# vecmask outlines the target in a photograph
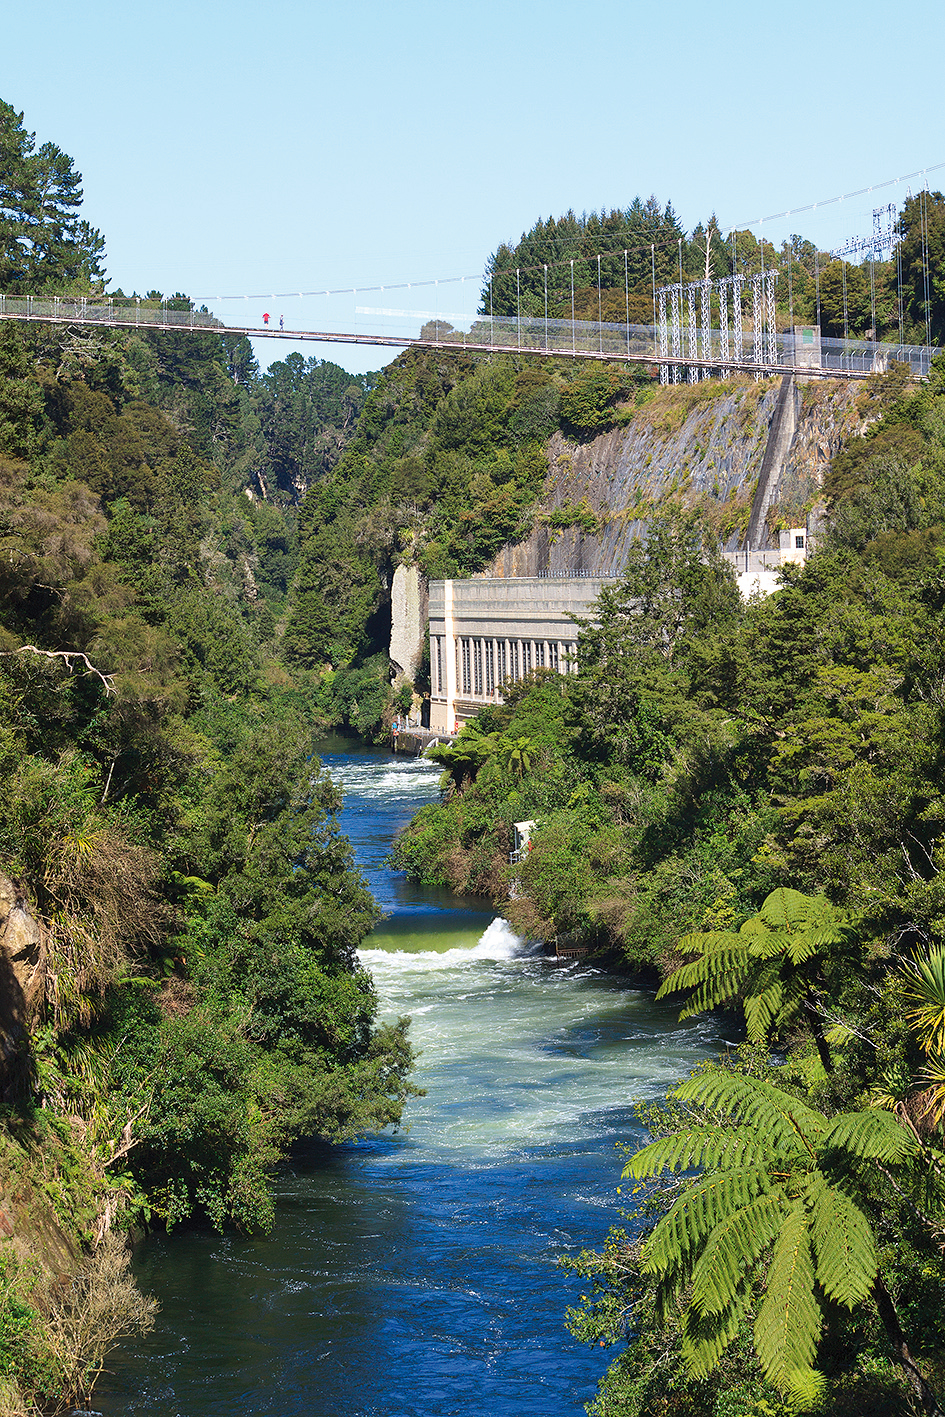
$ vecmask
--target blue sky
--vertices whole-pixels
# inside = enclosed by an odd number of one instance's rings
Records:
[[[477,281],[317,302],[267,298],[275,293],[477,277],[499,241],[516,238],[540,216],[626,205],[637,194],[671,200],[687,229],[714,211],[726,228],[945,162],[940,96],[945,6],[923,0],[898,8],[868,0],[798,0],[789,6],[734,0],[679,0],[673,5],[606,0],[584,7],[558,0],[362,0],[361,4],[190,0],[135,6],[113,0],[48,0],[41,8],[7,7],[0,65],[0,96],[24,113],[26,126],[70,152],[84,177],[85,215],[107,237],[107,267],[114,287],[256,297],[218,310],[256,325],[264,308],[296,329],[323,320],[351,321],[355,305],[473,311]],[[913,180],[762,228],[776,242],[797,229],[826,248],[870,229],[872,206],[903,200]],[[391,357],[375,350],[306,345],[302,349],[361,371]],[[258,341],[260,362],[287,354],[286,344]],[[945,188],[945,169],[928,174],[930,186]]]

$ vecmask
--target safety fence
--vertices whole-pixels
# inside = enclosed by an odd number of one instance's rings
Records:
[[[438,317],[421,319],[404,310],[392,321],[384,311],[368,322],[362,310],[352,322],[356,328],[291,330],[280,326],[225,322],[207,310],[181,310],[135,298],[96,300],[73,297],[0,295],[0,319],[121,328],[198,331],[302,341],[517,351],[587,359],[593,357],[657,365],[663,382],[695,381],[703,377],[752,372],[759,376],[792,369],[812,375],[864,376],[885,370],[893,360],[908,365],[915,376],[927,376],[932,361],[941,351],[935,347],[821,336],[816,327],[774,333],[766,330],[764,339],[755,340],[750,317],[738,331],[698,328],[698,344],[683,320],[680,343],[683,351],[691,344],[689,353],[669,354],[659,326],[532,317],[470,316],[461,323]]]

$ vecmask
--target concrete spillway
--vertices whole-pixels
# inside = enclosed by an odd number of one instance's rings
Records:
[[[769,430],[757,486],[754,497],[745,542],[746,549],[758,549],[768,544],[768,534],[766,520],[772,497],[778,486],[792,448],[798,424],[798,397],[793,373],[782,376],[780,391]]]

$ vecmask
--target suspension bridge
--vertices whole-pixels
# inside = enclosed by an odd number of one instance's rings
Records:
[[[817,326],[799,326],[785,331],[776,329],[771,281],[748,277],[745,291],[729,282],[692,282],[658,289],[657,320],[651,325],[527,316],[453,315],[357,307],[353,329],[294,329],[268,324],[228,323],[206,310],[179,310],[134,298],[103,299],[0,295],[0,321],[179,333],[188,332],[299,343],[375,346],[397,350],[412,348],[478,353],[508,353],[585,360],[613,360],[649,366],[662,383],[695,382],[703,378],[740,374],[767,377],[796,371],[806,378],[864,379],[897,361],[907,364],[915,377],[924,378],[939,350],[932,346],[822,337]],[[716,312],[721,317],[715,328],[709,317]],[[713,294],[715,285],[729,287]]]

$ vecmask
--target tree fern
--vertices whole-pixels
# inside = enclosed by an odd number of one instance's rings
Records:
[[[699,1180],[676,1201],[656,1228],[644,1255],[644,1268],[657,1275],[671,1264],[685,1264],[691,1253],[695,1262],[709,1237],[734,1214],[772,1186],[766,1169],[757,1167],[748,1170],[713,1172]]]
[[[744,1280],[737,1288],[732,1303],[721,1313],[703,1313],[690,1305],[684,1316],[682,1326],[682,1355],[693,1376],[700,1378],[707,1376],[737,1334],[739,1323],[751,1300],[751,1287]]]
[[[769,929],[787,931],[793,933],[805,933],[811,928],[833,920],[836,912],[824,896],[807,896],[790,888],[778,887],[770,893],[763,904],[759,913],[760,918]]]
[[[852,938],[852,920],[820,896],[809,897],[784,887],[769,894],[757,915],[744,922],[738,932],[709,932],[690,934],[680,939],[680,950],[699,956],[674,971],[664,982],[656,997],[687,991],[689,995],[680,1013],[681,1019],[706,1011],[739,996],[743,997],[748,1037],[761,1043],[799,1017],[806,1006],[812,1005],[822,962]],[[830,1059],[822,1030],[815,1022],[814,1034],[823,1064],[829,1069]]]
[[[820,1306],[814,1294],[814,1273],[808,1215],[803,1201],[797,1200],[783,1213],[782,1224],[767,1273],[766,1293],[755,1322],[755,1345],[758,1356],[767,1376],[781,1387],[786,1387],[789,1373],[813,1368],[822,1319]]]
[[[910,1134],[904,1130],[890,1113],[871,1109],[867,1111],[840,1114],[831,1120],[830,1126],[824,1138],[825,1149],[835,1149],[844,1155],[891,1164],[902,1162],[915,1153],[916,1145]]]
[[[635,1154],[630,1164],[635,1179],[647,1179],[665,1170],[683,1171],[701,1166],[727,1167],[734,1162],[749,1164],[764,1153],[751,1139],[732,1127],[707,1125],[687,1127],[651,1143]]]
[[[724,1312],[734,1301],[739,1284],[744,1281],[745,1274],[777,1236],[782,1222],[784,1202],[783,1188],[775,1187],[755,1196],[745,1205],[735,1210],[716,1225],[693,1270],[690,1303],[703,1314]]]
[[[868,1297],[877,1269],[876,1247],[872,1231],[863,1213],[843,1190],[827,1184],[822,1175],[816,1173],[807,1188],[806,1199],[811,1218],[811,1227],[816,1257],[816,1275],[818,1284],[831,1299],[850,1308]]]
[[[813,1369],[825,1298],[850,1307],[869,1298],[877,1277],[877,1249],[870,1222],[856,1195],[863,1162],[908,1163],[915,1149],[912,1140],[891,1114],[870,1110],[830,1118],[768,1082],[720,1068],[688,1079],[673,1095],[716,1121],[689,1125],[644,1147],[628,1162],[623,1175],[642,1180],[668,1170],[683,1172],[701,1164],[706,1169],[677,1199],[653,1230],[644,1247],[641,1266],[656,1279],[658,1312],[683,1307],[684,1354],[693,1374],[705,1375],[716,1363],[735,1334],[753,1285],[761,1282],[765,1293],[755,1323],[755,1347],[766,1374],[784,1389],[813,1392],[818,1386]]]
[[[735,1120],[771,1155],[771,1148],[783,1147],[810,1151],[810,1144],[804,1139],[809,1135],[824,1135],[831,1124],[820,1112],[766,1081],[741,1075],[725,1069],[718,1069],[709,1073],[690,1078],[676,1089],[674,1095],[683,1100],[711,1108]]]

